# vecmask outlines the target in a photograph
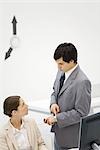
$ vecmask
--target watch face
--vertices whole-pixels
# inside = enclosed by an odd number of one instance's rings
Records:
[[[10,41],[10,44],[13,49],[19,47],[20,40],[19,39],[17,36],[13,36]]]

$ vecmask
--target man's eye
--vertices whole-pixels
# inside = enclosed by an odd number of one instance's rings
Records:
[[[25,103],[21,104],[24,105],[25,105]]]

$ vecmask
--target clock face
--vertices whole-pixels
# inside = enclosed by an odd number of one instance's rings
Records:
[[[20,47],[19,46],[20,41],[18,37],[17,36],[13,36],[10,40],[10,44],[13,49],[16,48]]]

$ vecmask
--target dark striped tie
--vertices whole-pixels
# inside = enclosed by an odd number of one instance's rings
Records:
[[[60,81],[59,91],[59,93],[63,85],[65,78],[65,73],[61,76]]]

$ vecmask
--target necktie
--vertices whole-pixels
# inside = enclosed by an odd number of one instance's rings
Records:
[[[59,93],[63,85],[65,78],[65,73],[61,76],[60,81],[59,91]]]

